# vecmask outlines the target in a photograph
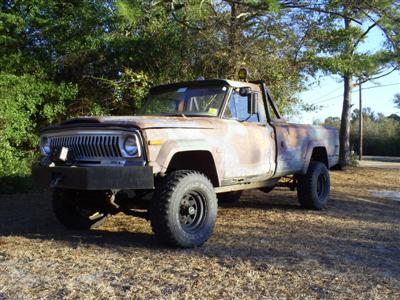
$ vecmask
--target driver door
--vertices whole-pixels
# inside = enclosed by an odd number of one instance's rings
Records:
[[[273,128],[267,123],[265,107],[261,97],[259,90],[253,90],[253,93],[257,93],[258,112],[250,116],[248,112],[248,96],[241,96],[237,90],[233,90],[224,112],[223,118],[229,120],[227,142],[233,146],[225,148],[232,153],[225,153],[224,166],[224,180],[229,181],[252,181],[263,180],[272,177],[275,169],[275,144]]]

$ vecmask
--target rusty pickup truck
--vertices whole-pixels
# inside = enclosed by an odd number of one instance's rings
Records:
[[[264,81],[243,82],[216,79],[191,81],[157,86],[152,88],[140,112],[134,116],[86,117],[72,119],[45,129],[41,132],[40,150],[43,156],[40,162],[33,168],[32,173],[35,180],[53,191],[53,209],[58,220],[69,229],[89,229],[100,225],[108,216],[120,212],[148,219],[156,236],[162,241],[170,245],[180,247],[194,247],[202,245],[212,234],[217,215],[218,202],[229,202],[238,201],[243,190],[256,188],[268,193],[276,186],[283,186],[297,190],[299,203],[304,208],[320,210],[327,204],[330,191],[329,169],[337,164],[339,144],[337,131],[333,128],[318,126],[292,124],[285,122],[273,101]]]

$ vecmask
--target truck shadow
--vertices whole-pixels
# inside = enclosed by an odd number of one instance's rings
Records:
[[[87,243],[105,247],[119,246],[126,247],[163,248],[165,247],[158,242],[151,232],[149,223],[144,220],[123,215],[111,216],[101,228],[88,231],[82,231],[68,230],[57,221],[52,210],[51,203],[51,195],[48,191],[39,192],[20,194],[0,194],[0,237],[11,236],[17,236],[31,239],[54,240],[64,241],[72,247],[78,243]],[[220,206],[220,210],[236,208],[245,209],[247,208],[265,210],[298,210],[301,208],[295,203],[274,203],[265,201],[256,197],[256,198],[231,204],[225,204]]]
[[[326,209],[318,211],[303,209],[298,202],[296,192],[281,189],[280,191],[275,190],[267,194],[259,191],[245,192],[240,201],[233,203],[219,203],[219,208],[224,209],[253,209],[272,210],[297,212],[307,214],[317,214],[323,216],[329,216],[343,219],[347,218],[355,220],[375,222],[381,222],[387,220],[394,223],[399,216],[400,207],[400,203],[392,200],[378,199],[371,197],[362,198],[354,197],[348,194],[332,192]]]
[[[157,242],[152,234],[139,231],[129,231],[119,227],[119,231],[114,231],[103,229],[99,229],[87,231],[82,231],[68,230],[55,219],[51,206],[50,195],[48,192],[39,193],[4,195],[0,195],[0,237],[5,236],[20,236],[33,239],[54,240],[58,240],[67,242],[73,246],[76,243],[86,243],[95,244],[101,246],[107,245],[126,246],[148,247],[150,248],[158,246]]]
[[[199,255],[225,260],[225,258],[234,257],[256,263],[266,261],[271,264],[300,264],[314,261],[328,269],[347,264],[362,268],[367,267],[395,277],[400,276],[400,266],[397,259],[400,254],[400,237],[397,223],[400,214],[397,203],[381,202],[362,203],[344,198],[344,195],[334,194],[327,210],[314,212],[301,209],[297,202],[295,193],[291,192],[284,194],[273,192],[267,195],[254,193],[245,195],[240,202],[221,205],[221,211],[215,233],[204,246],[196,249],[166,251],[167,255],[174,255],[175,251],[182,252],[186,255]],[[0,237],[22,237],[35,240],[62,241],[64,247],[74,248],[83,243],[106,248],[125,247],[127,252],[132,248],[145,248],[157,253],[165,247],[159,244],[151,232],[150,227],[145,221],[125,216],[114,216],[101,229],[90,231],[69,231],[58,223],[53,214],[48,193],[30,193],[32,194],[0,195]],[[262,220],[258,221],[253,216],[262,214]],[[358,228],[359,224],[364,224],[362,228]],[[319,220],[316,225],[315,218]]]
[[[220,205],[223,210],[232,210],[224,216],[234,215],[235,219],[223,222],[224,227],[217,232],[213,242],[206,246],[205,252],[210,256],[223,258],[236,257],[244,258],[257,264],[259,268],[268,268],[268,265],[292,265],[305,266],[311,264],[327,270],[347,269],[351,268],[361,275],[365,270],[377,272],[383,277],[400,278],[400,263],[398,259],[400,252],[400,231],[397,224],[400,217],[400,203],[394,201],[381,199],[353,197],[347,194],[333,192],[327,209],[320,211],[304,210],[299,206],[295,192],[280,191],[267,194],[253,192],[251,196],[245,194],[239,202]],[[261,217],[258,224],[257,218],[241,222],[246,216],[245,210],[255,210],[251,215],[259,215],[257,209],[264,209],[269,210],[268,217]]]
[[[0,194],[0,237],[9,236],[20,236],[33,239],[54,240],[66,241],[72,245],[75,243],[89,243],[102,246],[107,245],[142,247],[152,248],[155,247],[162,247],[151,232],[149,223],[144,220],[123,215],[113,216],[99,229],[85,231],[69,230],[67,229],[57,221],[52,210],[50,192],[40,192],[21,194]],[[220,210],[236,208],[245,209],[276,210],[298,210],[301,208],[295,203],[272,203],[256,197],[255,199],[220,205]],[[137,226],[139,222],[141,226]]]
[[[0,236],[20,236],[43,239],[58,239],[72,242],[77,241],[99,244],[117,244],[123,246],[159,247],[160,246],[149,229],[149,224],[143,220],[127,216],[119,217],[119,227],[114,223],[110,225],[112,230],[108,230],[107,226],[99,229],[88,231],[75,231],[65,229],[55,218],[51,207],[50,194],[46,192],[39,193],[0,195]],[[244,214],[246,210],[259,210],[285,212],[296,212],[302,214],[315,214],[343,219],[347,218],[357,220],[377,222],[387,221],[395,223],[399,215],[400,203],[371,202],[362,205],[355,201],[344,201],[344,195],[334,194],[327,210],[319,211],[308,211],[301,208],[297,202],[295,193],[289,192],[283,196],[279,191],[266,194],[260,192],[259,194],[244,195],[240,201],[235,203],[219,203],[220,212],[229,216],[232,209],[240,209]],[[139,222],[145,226],[129,226],[130,224]],[[111,220],[116,217],[112,215]]]

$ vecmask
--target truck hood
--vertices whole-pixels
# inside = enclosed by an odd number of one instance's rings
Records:
[[[60,124],[61,126],[68,125],[76,125],[83,124],[87,125],[94,124],[92,125],[98,124],[114,126],[134,126],[142,129],[157,128],[186,128],[207,129],[211,129],[215,128],[215,123],[219,121],[219,118],[205,117],[195,117],[173,116],[109,116],[105,117],[81,117],[68,120]]]

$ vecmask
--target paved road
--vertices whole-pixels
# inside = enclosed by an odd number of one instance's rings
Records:
[[[368,158],[360,161],[358,161],[360,166],[363,167],[372,167],[381,168],[396,169],[400,169],[400,160],[398,161],[390,161],[376,160],[375,156],[373,160]]]
[[[364,160],[380,161],[385,162],[400,162],[400,157],[390,156],[363,156]]]

